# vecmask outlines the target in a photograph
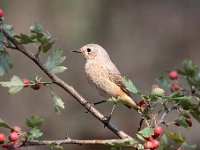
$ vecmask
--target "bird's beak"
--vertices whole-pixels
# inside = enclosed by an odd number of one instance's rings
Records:
[[[79,53],[83,53],[79,50],[74,50],[71,52]]]

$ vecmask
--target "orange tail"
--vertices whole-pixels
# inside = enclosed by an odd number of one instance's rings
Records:
[[[123,94],[123,95],[119,97],[123,103],[129,106],[137,111],[139,108],[133,99],[126,94]]]

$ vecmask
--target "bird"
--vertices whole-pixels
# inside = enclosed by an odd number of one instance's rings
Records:
[[[139,108],[136,103],[131,97],[130,93],[126,87],[123,81],[124,79],[119,71],[115,65],[111,60],[106,50],[101,46],[97,44],[87,44],[79,49],[72,52],[74,52],[82,54],[85,58],[86,61],[84,70],[89,83],[97,89],[98,93],[102,96],[108,101],[114,97],[117,101],[122,103],[130,108],[132,108],[136,110]],[[98,102],[95,104],[98,104],[106,101],[100,101],[102,102]],[[114,109],[114,106],[111,114],[111,116]]]

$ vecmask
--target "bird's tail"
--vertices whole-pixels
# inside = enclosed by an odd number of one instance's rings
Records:
[[[126,94],[125,94],[121,96],[120,97],[121,101],[126,105],[127,105],[136,110],[136,112],[139,108],[135,102],[131,97]]]

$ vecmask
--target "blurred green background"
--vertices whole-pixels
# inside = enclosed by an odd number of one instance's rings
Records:
[[[0,0],[0,7],[4,10],[5,18],[5,22],[13,25],[15,29],[14,33],[29,33],[29,27],[36,22],[42,24],[57,40],[55,47],[62,48],[67,58],[65,64],[68,70],[58,76],[71,85],[81,93],[84,97],[92,102],[103,100],[97,93],[87,82],[84,75],[84,58],[71,52],[71,50],[75,50],[88,43],[96,43],[102,45],[107,51],[111,58],[123,75],[131,79],[140,90],[145,92],[149,92],[152,84],[155,84],[155,79],[158,75],[166,70],[170,70],[180,66],[181,63],[185,58],[192,59],[194,63],[200,65],[200,53],[199,49],[200,45],[200,1],[184,0],[163,1],[155,0],[150,1],[140,0],[60,0],[56,1],[50,0]],[[55,113],[52,103],[50,89],[45,87],[38,91],[34,91],[28,88],[15,95],[8,95],[6,88],[0,87],[0,117],[14,125],[18,125],[27,130],[24,121],[28,115],[34,114],[44,118],[44,123],[42,129],[45,135],[40,139],[63,139],[67,133],[71,138],[84,139],[99,139],[116,138],[116,136],[91,115],[85,113],[86,110],[71,96],[60,88],[53,86],[57,94],[62,98],[65,103],[66,108],[58,118]],[[45,81],[49,79],[42,73],[38,67],[23,55],[21,53],[9,50],[13,58],[14,64],[14,68],[0,80],[9,80],[15,74],[22,78],[34,79],[37,75],[42,76]],[[131,135],[135,135],[139,119],[137,114],[123,106],[119,105],[115,111],[112,120],[123,130],[127,132]],[[193,128],[183,133],[190,144],[194,143],[199,144],[199,126],[194,119]],[[99,146],[91,146],[65,145],[65,149],[77,150],[90,149],[108,149],[110,148]],[[110,112],[112,105],[108,103],[97,106],[99,110],[107,116]],[[30,147],[22,149],[29,150],[45,150],[50,148],[44,147]],[[35,47],[30,45],[28,50],[35,51]],[[173,125],[170,129],[178,130]],[[180,132],[182,132],[182,128],[179,128]]]

